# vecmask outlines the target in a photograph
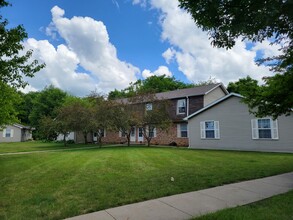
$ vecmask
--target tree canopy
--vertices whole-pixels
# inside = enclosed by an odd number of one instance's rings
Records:
[[[203,0],[179,0],[181,8],[186,9],[192,16],[198,27],[208,32],[212,40],[212,45],[218,47],[230,48],[234,46],[237,39],[242,37],[242,40],[250,40],[253,42],[261,42],[266,39],[273,44],[278,44],[282,55],[270,57],[265,57],[259,60],[258,64],[270,65],[273,71],[277,73],[274,77],[265,78],[265,83],[256,95],[257,99],[246,100],[250,107],[258,107],[260,115],[271,115],[275,116],[285,114],[290,114],[293,106],[293,102],[288,103],[288,100],[292,100],[293,96],[292,92],[287,93],[287,91],[293,91],[293,49],[293,12],[293,0],[278,1],[274,0],[262,1],[257,1],[249,0],[245,1],[231,0],[224,0],[220,1],[214,0],[207,1]],[[283,86],[279,86],[277,91],[274,86],[281,85],[282,81],[287,83]],[[272,91],[276,92],[273,96]]]
[[[24,88],[27,84],[23,77],[33,77],[36,72],[37,72],[45,66],[45,64],[39,64],[37,60],[31,60],[32,50],[24,51],[23,40],[27,38],[27,34],[23,26],[19,25],[13,28],[7,28],[8,24],[8,20],[4,19],[2,15],[0,15],[0,84],[1,96],[0,101],[1,101],[0,110],[1,114],[0,121],[0,127],[10,124],[17,121],[17,111],[15,107],[17,102],[19,99],[15,89],[20,87]],[[0,0],[0,9],[7,6],[11,6],[9,2],[4,0]]]
[[[129,87],[119,91],[120,90],[114,89],[116,90],[110,92],[108,96],[109,99],[126,98],[128,98],[142,94],[152,93],[156,93],[170,91],[180,89],[189,88],[201,85],[205,85],[215,83],[215,79],[208,79],[207,81],[203,81],[196,83],[186,83],[178,80],[173,76],[174,77],[169,77],[165,75],[157,76],[156,75],[147,78],[143,80],[140,80],[140,79],[133,83],[130,83]]]

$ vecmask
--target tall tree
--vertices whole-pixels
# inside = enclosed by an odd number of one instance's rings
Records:
[[[27,84],[23,78],[24,77],[31,77],[42,68],[46,65],[43,64],[39,65],[37,60],[30,61],[32,54],[31,50],[25,52],[23,56],[20,54],[24,51],[23,40],[27,38],[27,34],[23,26],[19,25],[13,28],[7,28],[8,24],[8,20],[4,19],[2,15],[0,15],[0,76],[1,98],[0,113],[1,111],[0,124],[0,128],[7,124],[17,121],[16,114],[17,116],[17,111],[13,107],[16,102],[17,94],[12,94],[15,88],[23,87],[24,88]],[[0,9],[7,6],[10,6],[9,2],[4,0],[0,0]]]
[[[186,9],[192,16],[195,22],[199,27],[208,32],[212,39],[212,44],[217,47],[232,48],[235,44],[236,40],[240,37],[244,40],[250,40],[254,42],[259,41],[261,42],[266,39],[270,40],[274,44],[279,45],[282,55],[271,57],[266,57],[258,61],[259,64],[263,64],[270,65],[277,74],[273,77],[265,78],[265,85],[262,86],[255,100],[252,96],[247,97],[246,101],[250,107],[254,107],[258,109],[258,115],[272,115],[275,117],[284,114],[289,114],[292,112],[293,102],[288,102],[293,99],[293,68],[293,3],[291,0],[279,1],[274,0],[262,1],[252,1],[224,0],[220,1],[214,0],[207,1],[203,0],[179,0],[181,8]],[[278,91],[274,88],[278,85]],[[271,91],[277,92],[272,95]],[[284,86],[280,86],[285,81]]]
[[[169,77],[165,75],[161,75],[163,76],[153,76],[149,77],[144,80],[138,80],[134,83],[130,83],[129,87],[120,91],[116,90],[110,92],[108,98],[111,99],[124,98],[128,98],[136,96],[142,93],[156,93],[175,90],[178,89],[188,88],[196,86],[193,84],[185,83],[175,79],[174,77]]]
[[[30,61],[31,56],[33,51],[29,50],[24,53],[24,55],[19,55],[24,49],[23,40],[27,38],[27,34],[23,26],[19,25],[16,27],[8,29],[7,27],[8,23],[8,19],[4,19],[0,14],[0,81],[4,83],[8,84],[14,87],[25,87],[28,83],[24,81],[23,76],[29,77],[33,77],[35,73],[45,66],[44,64],[39,65],[37,60]],[[4,0],[0,0],[0,8],[10,6],[9,2]]]
[[[30,115],[29,118],[31,125],[35,127],[36,129],[35,136],[38,138],[43,138],[40,136],[38,136],[38,132],[39,124],[40,119],[46,116],[47,116],[53,119],[57,116],[57,114],[56,110],[63,105],[64,102],[67,95],[67,93],[51,85],[40,92],[39,92],[33,101],[33,107]]]
[[[17,93],[15,89],[0,81],[0,113],[0,129],[4,128],[6,124],[7,125],[13,123],[17,121],[17,112],[15,106],[19,104],[21,101],[20,95]]]

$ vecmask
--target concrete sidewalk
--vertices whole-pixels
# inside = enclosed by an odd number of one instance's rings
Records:
[[[72,220],[138,220],[181,220],[188,219],[208,213],[217,211],[222,209],[244,205],[287,192],[293,188],[293,172],[275,176],[231,184],[212,188],[193,192],[175,195],[147,201],[123,206],[104,210],[71,218],[68,219]]]

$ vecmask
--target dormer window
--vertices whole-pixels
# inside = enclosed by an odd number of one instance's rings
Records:
[[[152,103],[148,103],[144,106],[146,107],[146,111],[151,111],[153,108]]]
[[[185,99],[181,99],[177,101],[177,114],[185,114],[186,112],[186,100]]]

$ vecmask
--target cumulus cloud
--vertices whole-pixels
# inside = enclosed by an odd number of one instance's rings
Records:
[[[34,58],[46,63],[46,68],[42,70],[32,79],[28,79],[32,89],[41,89],[46,85],[50,84],[70,92],[76,95],[85,95],[95,89],[99,92],[107,93],[115,88],[120,89],[124,88],[137,79],[136,75],[140,72],[138,68],[129,63],[119,60],[117,56],[117,52],[115,46],[110,42],[106,26],[101,22],[88,17],[74,17],[70,19],[64,17],[65,11],[57,6],[51,9],[52,17],[52,21],[45,31],[53,37],[57,34],[67,43],[54,47],[48,40],[42,40],[28,39],[25,44],[26,48],[34,50]]]
[[[211,77],[226,84],[231,81],[237,80],[248,75],[259,80],[264,76],[271,75],[268,67],[255,65],[255,60],[257,55],[257,51],[262,50],[264,55],[274,55],[278,52],[275,47],[268,46],[268,42],[258,43],[250,50],[246,50],[246,44],[240,40],[237,40],[236,44],[232,49],[228,50],[221,48],[216,48],[212,47],[207,33],[196,27],[192,18],[187,12],[178,7],[178,0],[151,0],[151,7],[160,11],[160,16],[159,21],[162,28],[161,37],[163,41],[168,42],[171,46],[162,55],[165,59],[166,63],[175,62],[178,64],[178,69],[183,72],[188,79],[193,82],[206,80]]]
[[[144,79],[145,77],[145,79],[152,76],[160,76],[165,75],[169,77],[173,76],[171,75],[173,74],[169,71],[168,67],[164,66],[159,66],[159,68],[153,72],[151,72],[151,71],[147,69],[143,70],[142,75]]]

